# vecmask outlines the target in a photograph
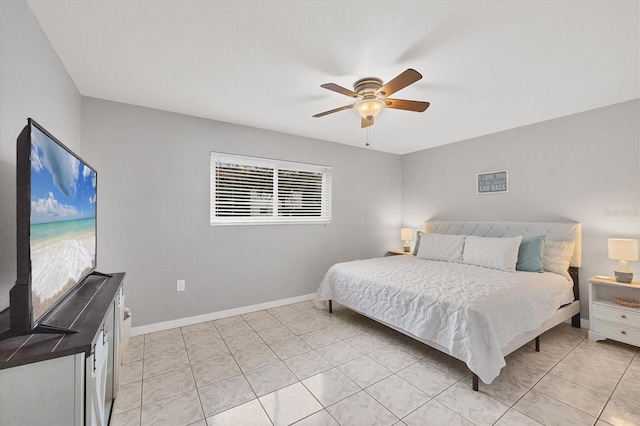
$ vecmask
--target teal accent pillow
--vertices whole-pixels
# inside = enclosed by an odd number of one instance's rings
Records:
[[[416,256],[418,252],[420,244],[421,236],[423,234],[422,230],[417,232],[416,243],[413,251],[413,255]]]
[[[543,256],[545,240],[546,235],[533,237],[523,238],[519,248],[518,259],[516,265],[516,271],[540,272],[544,272],[543,265]]]

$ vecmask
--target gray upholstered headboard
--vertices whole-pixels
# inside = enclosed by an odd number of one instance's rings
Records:
[[[575,245],[574,253],[571,260],[570,266],[581,267],[582,262],[581,231],[581,224],[573,222],[475,222],[453,221],[424,221],[424,232],[457,235],[471,235],[487,237],[512,237],[517,236],[530,237],[542,235],[546,235],[549,240],[575,240]]]

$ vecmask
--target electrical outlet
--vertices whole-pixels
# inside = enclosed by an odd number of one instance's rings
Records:
[[[177,290],[178,292],[182,291],[186,291],[185,290],[186,283],[185,280],[177,280]]]

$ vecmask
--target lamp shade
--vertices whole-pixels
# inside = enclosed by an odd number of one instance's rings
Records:
[[[359,114],[362,118],[367,119],[375,118],[380,112],[384,108],[385,104],[382,100],[373,98],[375,99],[364,99],[355,104],[354,108]]]
[[[410,228],[402,228],[401,231],[401,240],[406,241],[413,240],[413,230]]]
[[[638,240],[634,239],[608,239],[608,255],[609,259],[630,261],[638,260]]]

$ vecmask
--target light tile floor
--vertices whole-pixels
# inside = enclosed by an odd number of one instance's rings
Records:
[[[480,384],[479,392],[472,392],[470,372],[463,363],[349,310],[336,306],[333,314],[316,309],[310,301],[131,338],[123,357],[121,388],[115,403],[111,421],[112,425],[325,425],[590,425],[640,425],[640,355],[638,348],[610,341],[592,342],[586,338],[586,331],[561,324],[541,336],[541,353],[534,352],[532,342],[507,357],[507,365],[491,385]]]

